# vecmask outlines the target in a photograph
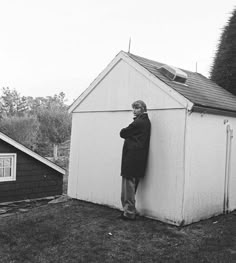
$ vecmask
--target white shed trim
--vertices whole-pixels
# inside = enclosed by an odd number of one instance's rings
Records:
[[[132,59],[124,52],[122,51],[118,53],[118,54],[110,63],[98,76],[81,95],[75,101],[70,107],[69,110],[70,113],[74,111],[80,104],[96,87],[106,76],[116,65],[120,60],[123,60],[138,71],[140,73],[150,80],[159,87],[160,87],[161,90],[167,94],[185,108],[189,110],[191,110],[193,106],[193,103],[177,92],[172,88],[156,77],[147,70]]]
[[[43,157],[32,151],[23,145],[17,142],[6,135],[0,132],[0,139],[1,139],[7,143],[18,149],[23,152],[34,158],[48,166],[55,170],[64,175],[65,174],[65,170],[55,164]]]
[[[108,112],[108,110],[81,110],[79,111],[73,112],[73,114],[88,113],[99,113]],[[148,112],[155,111],[157,110],[160,111],[177,110],[182,110],[187,108],[183,107],[181,108],[156,108],[148,109]],[[122,110],[118,109],[119,110],[109,110],[109,112],[132,112],[132,110],[131,109],[127,110],[129,109]]]
[[[69,113],[73,112],[75,108],[77,108],[82,101],[90,94],[93,90],[106,76],[121,59],[122,59],[121,52],[109,63],[109,64],[98,76],[89,86],[75,101],[70,107],[69,109]]]

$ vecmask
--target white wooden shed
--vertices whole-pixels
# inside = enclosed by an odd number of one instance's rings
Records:
[[[184,225],[219,214],[228,212],[236,209],[236,141],[233,137],[233,130],[236,130],[236,97],[198,73],[183,70],[121,51],[101,73],[81,96],[69,107],[72,114],[72,129],[69,173],[68,194],[71,197],[117,208],[121,208],[120,197],[121,179],[120,174],[121,156],[123,141],[119,136],[120,129],[127,126],[132,120],[131,103],[136,100],[141,99],[147,103],[149,116],[152,124],[149,158],[146,176],[140,184],[137,194],[137,209],[143,215],[176,225]]]

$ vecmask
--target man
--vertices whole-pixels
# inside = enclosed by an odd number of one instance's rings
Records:
[[[123,212],[120,217],[121,219],[128,220],[135,220],[136,216],[135,199],[135,195],[138,185],[140,178],[144,178],[148,155],[150,136],[151,123],[148,117],[146,104],[143,101],[139,100],[133,103],[132,105],[134,117],[134,121],[127,127],[122,129],[120,132],[120,137],[125,139],[123,147],[122,156],[121,172],[122,180],[121,200],[123,208]]]

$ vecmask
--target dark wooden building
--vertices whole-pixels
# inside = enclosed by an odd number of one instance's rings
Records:
[[[4,202],[45,197],[58,195],[62,195],[63,177],[65,170],[43,157],[37,154],[26,147],[0,132],[0,203]]]

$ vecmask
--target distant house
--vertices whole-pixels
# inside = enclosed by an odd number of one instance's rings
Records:
[[[58,195],[62,195],[63,174],[65,174],[64,170],[50,161],[42,157],[21,144],[0,132],[0,202],[14,201],[26,199],[31,199],[44,197]]]
[[[137,193],[137,208],[141,214],[176,225],[183,225],[236,209],[236,140],[232,133],[236,130],[236,97],[199,73],[184,70],[128,53],[120,52],[90,86],[70,107],[72,114],[72,128],[68,193],[71,197],[120,208],[120,191],[121,177],[119,176],[123,141],[119,136],[120,129],[128,125],[132,121],[131,102],[142,98],[147,104],[152,125],[148,167],[145,178],[141,183]]]

